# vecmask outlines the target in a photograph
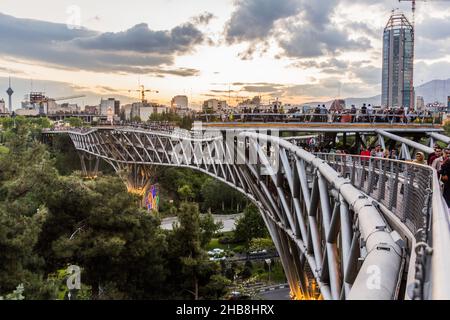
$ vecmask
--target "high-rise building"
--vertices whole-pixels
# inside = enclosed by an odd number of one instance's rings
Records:
[[[210,99],[203,102],[203,111],[206,112],[215,112],[219,111],[226,110],[228,106],[226,101],[221,101],[217,99]]]
[[[3,99],[0,99],[0,113],[8,113],[6,112],[6,108],[5,101]]]
[[[416,110],[421,111],[425,109],[425,105],[424,98],[421,96],[417,96],[416,106]]]
[[[110,99],[101,99],[100,108],[100,115],[104,115],[102,116],[108,115],[108,109],[111,108],[116,116],[119,116],[120,114],[120,101],[117,100],[113,98],[108,98]]]
[[[390,18],[384,30],[383,41],[383,55],[382,78],[382,105],[385,107],[407,107],[414,108],[414,103],[413,70],[414,66],[414,32],[413,27],[404,15],[393,13]]]
[[[188,97],[186,96],[174,96],[171,102],[171,108],[178,109],[187,109],[188,107]]]

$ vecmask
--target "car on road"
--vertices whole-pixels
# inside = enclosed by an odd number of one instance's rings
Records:
[[[225,250],[217,248],[214,249],[210,251],[208,251],[208,255],[211,256],[221,255],[225,253]]]
[[[266,255],[268,253],[267,250],[264,249],[264,250],[253,251],[248,254],[252,255]]]
[[[208,260],[213,261],[221,261],[226,260],[226,257],[212,257]]]

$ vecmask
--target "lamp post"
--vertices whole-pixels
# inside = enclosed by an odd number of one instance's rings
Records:
[[[272,260],[271,259],[267,259],[264,261],[268,264],[269,272],[269,283],[271,283],[271,264]]]

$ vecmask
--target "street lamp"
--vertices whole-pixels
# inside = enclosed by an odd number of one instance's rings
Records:
[[[264,261],[268,264],[269,270],[269,283],[271,283],[271,264],[272,260],[271,259],[267,259]]]

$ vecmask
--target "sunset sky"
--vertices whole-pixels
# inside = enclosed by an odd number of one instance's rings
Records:
[[[173,95],[186,94],[197,105],[211,97],[235,101],[261,94],[264,100],[279,98],[286,103],[300,103],[342,97],[368,97],[380,94],[382,31],[393,8],[399,8],[411,17],[411,4],[390,0],[132,0],[125,1],[87,0],[0,0],[0,96],[6,100],[7,76],[13,76],[15,108],[29,90],[44,90],[51,96],[86,94],[83,102],[87,104],[99,103],[100,97],[118,97],[124,102],[137,100],[138,95],[128,93],[128,89],[137,89],[139,81],[149,89],[159,90],[159,94],[150,94],[150,100],[168,104]],[[435,79],[450,79],[450,1],[418,2],[415,81],[417,85]]]

